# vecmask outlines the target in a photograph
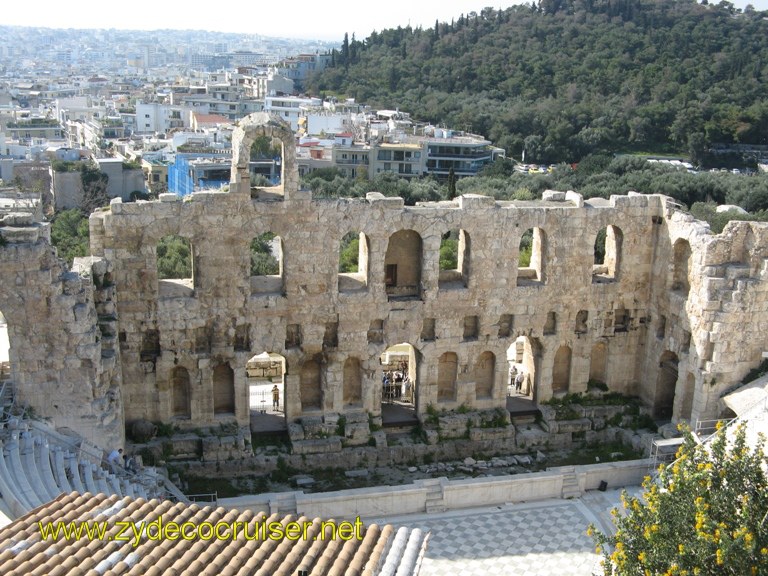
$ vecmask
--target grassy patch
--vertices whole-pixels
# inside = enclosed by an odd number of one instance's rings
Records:
[[[571,451],[566,454],[550,454],[549,459],[546,464],[548,467],[557,466],[582,465],[625,460],[639,459],[644,457],[642,453],[635,450],[618,442],[591,445]]]

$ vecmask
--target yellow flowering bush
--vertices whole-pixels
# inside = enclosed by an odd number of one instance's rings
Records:
[[[644,492],[641,498],[630,497],[625,493],[622,498],[623,514],[612,514],[616,530],[613,535],[606,535],[591,525],[589,533],[603,554],[603,571],[605,576],[652,576],[668,574],[713,575],[731,575],[768,574],[768,478],[765,472],[768,468],[762,437],[757,446],[747,446],[744,427],[739,427],[728,437],[723,429],[705,445],[698,444],[689,430],[683,429],[684,441],[674,465],[660,468],[657,479],[646,478],[643,484]]]

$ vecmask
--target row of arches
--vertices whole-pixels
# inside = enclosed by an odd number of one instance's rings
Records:
[[[400,230],[390,236],[384,259],[386,293],[392,298],[420,296],[423,263],[423,242],[420,234],[413,230]],[[283,292],[284,262],[283,239],[269,231],[253,238],[249,246],[251,286],[253,293]],[[463,228],[447,231],[442,237],[439,252],[439,288],[468,287],[470,281],[472,244],[469,232]],[[341,239],[338,264],[338,289],[342,292],[365,289],[368,284],[370,262],[368,237],[362,232],[349,232]],[[546,232],[540,226],[525,231],[520,237],[516,283],[519,287],[547,283],[548,244]],[[162,237],[156,249],[158,278],[162,280],[186,281],[190,288],[194,286],[194,265],[193,250],[189,240],[178,236]],[[620,278],[624,237],[622,230],[613,224],[600,230],[596,236],[593,248],[592,282],[597,283],[612,282]],[[670,289],[687,294],[689,287],[688,273],[690,267],[691,249],[687,241],[680,239],[673,245],[673,269]]]
[[[323,406],[323,392],[326,388],[323,355],[317,354],[303,361],[299,371],[299,392],[301,411],[321,410]],[[233,369],[227,364],[219,364],[212,371],[213,415],[235,414],[235,379]],[[182,366],[176,366],[170,371],[171,415],[177,418],[190,418],[192,413],[192,387],[189,370]],[[416,405],[418,377],[415,349],[407,342],[389,348],[381,355],[382,373],[399,363],[397,367],[406,373],[406,380],[413,384],[412,407]],[[455,402],[457,398],[459,366],[459,356],[454,352],[445,352],[437,359],[437,402]],[[493,397],[497,371],[497,357],[492,351],[483,351],[475,360],[469,380],[474,381],[475,399],[489,399]],[[530,375],[532,387],[537,381],[535,376],[540,368],[541,345],[537,339],[523,336],[510,346],[508,361]],[[345,360],[342,371],[343,404],[345,408],[362,406],[363,394],[363,365],[358,357],[350,357]],[[265,361],[280,368],[258,373],[258,356],[251,359],[247,365],[246,373],[252,386],[261,381],[280,385],[280,394],[284,394],[285,359],[281,355],[270,354]],[[560,346],[555,353],[552,369],[552,393],[565,394],[570,390],[572,350],[567,346]],[[606,383],[607,345],[599,341],[591,348],[589,380]],[[525,395],[534,396],[532,388]],[[393,361],[389,354],[401,359]]]

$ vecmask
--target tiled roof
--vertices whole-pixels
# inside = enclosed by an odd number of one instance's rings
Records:
[[[230,123],[230,120],[226,117],[221,115],[215,114],[208,114],[196,113],[194,114],[196,121],[200,124],[223,124]]]
[[[321,519],[262,514],[164,501],[75,493],[62,495],[50,502],[33,510],[0,531],[0,563],[3,575],[75,575],[124,574],[147,575],[284,575],[375,576],[382,573],[417,575],[427,538],[418,530],[400,529],[396,532],[391,525],[361,527],[361,539],[314,539],[320,530]],[[249,523],[249,534],[254,535],[258,521],[277,522],[284,526],[293,521],[308,522],[307,538],[247,539],[241,531],[236,538],[150,538],[144,533],[137,539],[130,528],[121,534],[123,522],[151,523],[160,518],[163,524],[189,522],[197,528],[204,522]],[[43,539],[38,522],[73,522],[106,523],[106,532],[101,539]]]

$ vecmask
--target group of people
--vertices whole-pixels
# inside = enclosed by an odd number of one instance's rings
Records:
[[[107,457],[107,463],[113,472],[116,472],[119,467],[129,471],[134,472],[138,472],[138,466],[135,459],[124,453],[123,449],[119,448],[111,451]]]
[[[400,368],[399,370],[385,371],[382,375],[383,392],[385,399],[391,401],[397,398],[401,398],[407,402],[412,402],[411,395],[412,389],[412,385],[406,371]]]
[[[518,370],[517,366],[513,366],[510,371],[510,388],[514,387],[515,393],[522,393],[523,388],[526,383],[528,376],[523,370]]]

